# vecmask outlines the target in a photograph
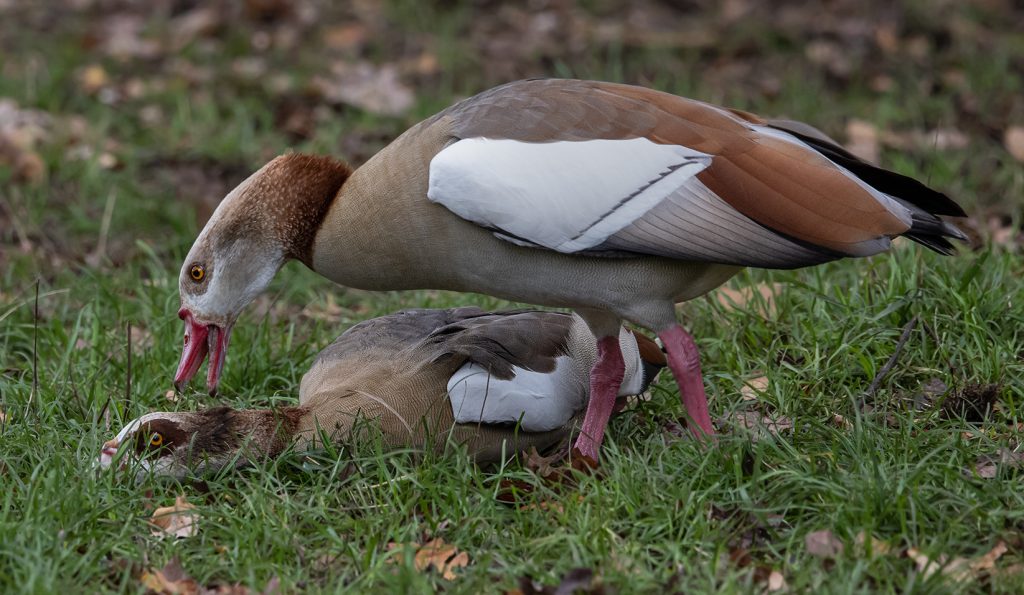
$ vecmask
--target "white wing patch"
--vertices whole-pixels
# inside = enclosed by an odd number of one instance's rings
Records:
[[[542,432],[560,428],[585,407],[589,391],[589,368],[567,356],[557,357],[555,370],[546,373],[531,371],[514,366],[515,377],[505,380],[493,377],[481,366],[471,361],[466,363],[453,374],[446,387],[456,423],[518,424],[526,432]],[[639,394],[644,386],[643,364],[635,336],[624,329],[620,329],[619,342],[625,365],[624,377],[618,396],[629,396]]]
[[[430,163],[428,198],[467,220],[534,244],[565,253],[579,252],[600,245],[609,237],[641,217],[711,163],[711,155],[676,145],[657,144],[647,139],[570,141],[532,143],[501,139],[472,138],[457,141],[437,154]]]

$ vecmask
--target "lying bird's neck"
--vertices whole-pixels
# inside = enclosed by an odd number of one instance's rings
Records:
[[[275,457],[291,444],[300,425],[307,414],[307,409],[300,407],[284,407],[272,409],[241,410],[222,407],[197,413],[202,419],[198,424],[193,446],[193,457],[201,457],[207,454],[219,452],[231,459],[237,459],[239,463]]]

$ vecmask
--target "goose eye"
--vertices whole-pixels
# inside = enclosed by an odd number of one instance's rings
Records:
[[[161,446],[164,442],[163,436],[158,431],[151,436],[149,443],[150,447],[156,448]]]
[[[198,264],[195,264],[191,266],[189,273],[191,279],[197,283],[202,281],[205,277],[205,270],[203,266]]]

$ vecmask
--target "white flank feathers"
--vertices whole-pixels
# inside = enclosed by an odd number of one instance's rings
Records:
[[[519,424],[524,431],[535,432],[549,431],[561,427],[585,407],[589,388],[589,367],[567,356],[557,357],[555,370],[547,373],[536,372],[514,367],[515,378],[502,380],[489,375],[486,369],[473,362],[467,362],[450,378],[447,387],[455,421],[461,423]],[[618,396],[639,395],[643,386],[643,366],[635,336],[622,328],[618,337],[625,364],[625,373]]]
[[[434,157],[430,165],[428,197],[463,218],[485,227],[497,229],[531,243],[565,253],[577,252],[599,245],[607,238],[642,216],[710,164],[712,156],[682,146],[657,144],[647,139],[571,141],[532,143],[501,139],[472,138],[455,142]]]

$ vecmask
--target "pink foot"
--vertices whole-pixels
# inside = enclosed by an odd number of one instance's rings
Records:
[[[668,364],[680,388],[682,402],[689,417],[696,426],[691,428],[691,432],[699,439],[715,434],[709,414],[701,370],[699,353],[693,337],[678,324],[658,334],[667,352]]]
[[[590,398],[580,433],[574,448],[580,454],[597,462],[605,430],[616,403],[616,399],[624,376],[625,367],[617,336],[607,336],[599,339],[597,343],[597,360],[591,372],[590,385]]]

